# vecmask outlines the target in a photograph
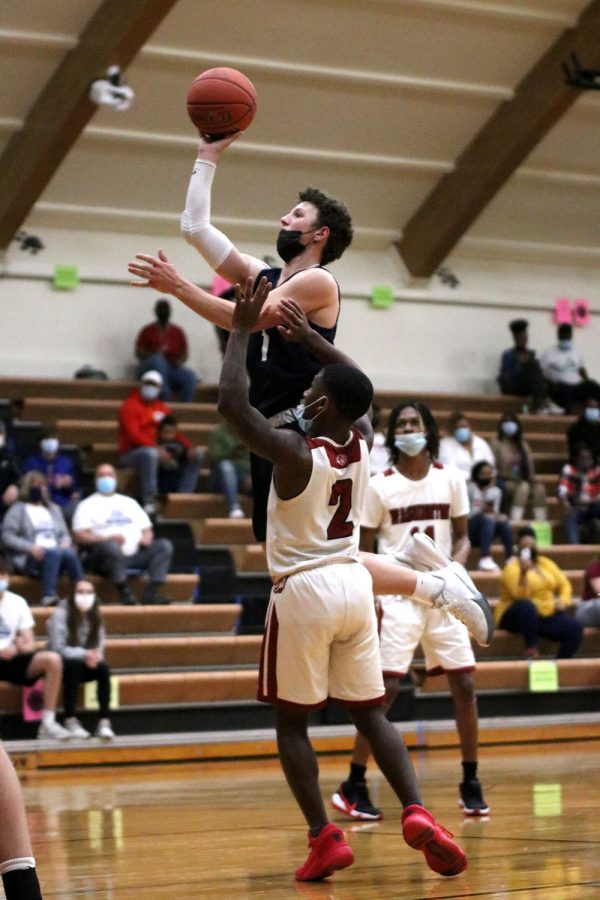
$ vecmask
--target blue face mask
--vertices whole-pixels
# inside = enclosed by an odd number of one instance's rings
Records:
[[[314,417],[310,418],[305,416],[306,409],[310,407],[324,399],[326,399],[324,395],[306,406],[302,404],[299,407],[296,413],[296,419],[300,428],[303,433],[308,433],[317,417],[321,414],[322,410],[316,413]]]
[[[101,476],[96,479],[96,487],[97,491],[103,494],[112,494],[115,490],[117,483],[116,479],[112,476]]]
[[[594,407],[590,407],[585,409],[584,415],[586,420],[591,423],[597,423],[600,419],[600,408]]]
[[[502,422],[501,427],[502,433],[507,436],[513,436],[517,433],[518,429],[518,424],[511,420],[507,420],[509,421]]]
[[[157,399],[160,393],[160,387],[147,383],[146,383],[141,385],[140,391],[141,395],[144,399],[149,401]]]
[[[0,594],[3,594],[7,589],[8,591],[9,584],[9,580],[6,578],[1,578],[0,581]]]
[[[563,339],[558,341],[558,346],[560,350],[569,351],[572,347],[572,340],[568,339]]]
[[[427,442],[427,438],[423,432],[417,432],[399,435],[395,437],[394,444],[397,450],[411,457],[418,455],[426,446]]]
[[[466,443],[470,439],[471,435],[471,430],[468,426],[463,426],[455,429],[454,435],[456,439],[459,443]]]

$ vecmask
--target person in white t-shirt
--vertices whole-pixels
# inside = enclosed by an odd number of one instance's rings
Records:
[[[457,411],[451,415],[449,422],[449,434],[440,440],[438,457],[439,463],[457,466],[468,480],[474,464],[483,460],[488,462],[495,471],[495,460],[493,452],[488,442],[478,435],[473,433],[469,419],[463,412]]]
[[[570,413],[573,404],[583,402],[592,396],[600,402],[600,385],[589,377],[584,365],[583,355],[579,349],[573,346],[572,336],[574,328],[568,323],[562,323],[557,330],[557,345],[545,352],[541,358],[541,368],[549,384],[550,395],[555,403],[564,409],[565,413]]]
[[[166,581],[173,553],[171,540],[160,538],[155,540],[151,520],[135,499],[117,492],[117,481],[115,469],[112,465],[105,463],[97,467],[96,474],[96,492],[79,503],[73,518],[73,535],[76,543],[81,547],[85,568],[105,575],[117,586],[122,603],[129,605],[138,602],[127,582],[127,569],[141,569],[147,571],[148,581],[143,594],[142,602],[151,604],[168,602],[158,596],[159,587]]]
[[[439,549],[464,565],[471,549],[466,526],[469,508],[465,478],[457,467],[436,462],[439,441],[437,422],[426,405],[413,399],[397,405],[390,414],[386,442],[392,462],[384,472],[371,478],[361,518],[361,549],[371,553],[377,540],[378,553],[394,556],[398,555],[415,532],[426,533]],[[414,652],[420,643],[424,653],[426,671],[429,676],[445,673],[453,697],[462,756],[463,777],[459,787],[460,803],[466,815],[480,815],[489,813],[477,775],[478,757],[478,718],[473,676],[475,660],[467,628],[444,611],[427,608],[407,596],[377,596],[380,626],[380,645],[387,709],[391,708],[399,692],[402,679],[409,672]],[[379,820],[384,815],[370,800],[366,780],[366,769],[371,750],[365,739],[357,734],[348,778],[332,797],[332,806],[352,818],[362,820]]]
[[[42,719],[38,732],[38,738],[67,739],[71,736],[56,720],[56,710],[62,679],[62,661],[60,655],[51,651],[35,649],[34,638],[34,619],[26,600],[21,596],[9,591],[11,563],[7,557],[0,557],[0,680],[19,685],[31,686],[40,678],[44,678],[43,708]]]

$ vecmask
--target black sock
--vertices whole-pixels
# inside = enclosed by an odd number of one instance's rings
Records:
[[[42,900],[42,896],[40,887],[35,868],[27,868],[23,869],[16,869],[2,875],[4,890],[6,896],[6,900]]]
[[[366,774],[367,766],[361,765],[351,762],[350,768],[349,781],[352,783],[364,783],[366,779]]]
[[[319,836],[325,825],[320,825],[309,829],[309,834],[311,838],[315,838]]]
[[[466,782],[477,778],[477,770],[478,762],[468,762],[462,761],[463,773],[463,781]]]

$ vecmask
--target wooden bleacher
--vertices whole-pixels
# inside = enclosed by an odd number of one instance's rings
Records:
[[[108,632],[107,659],[119,677],[122,711],[229,705],[254,703],[261,636],[235,633],[241,607],[236,603],[190,604],[197,585],[197,575],[172,574],[163,591],[173,606],[140,607],[105,606],[104,613]],[[120,404],[135,383],[128,381],[79,381],[0,378],[0,396],[14,401],[23,419],[56,426],[62,441],[85,447],[85,465],[91,468],[103,461],[118,462],[116,421]],[[161,508],[160,520],[189,520],[199,546],[230,548],[240,578],[265,575],[266,565],[263,548],[254,543],[249,519],[250,500],[242,498],[247,519],[229,521],[222,496],[206,493],[169,496]],[[538,475],[545,483],[549,498],[549,514],[556,540],[562,536],[555,494],[560,469],[566,458],[565,430],[574,418],[521,415],[524,432],[533,450]],[[489,648],[475,648],[479,663],[475,680],[479,693],[527,693],[527,662],[523,660],[522,639],[499,630]],[[522,399],[497,396],[429,394],[417,395],[430,405],[443,431],[451,412],[459,409],[469,416],[475,430],[484,437],[493,438],[499,413],[507,409],[521,410]],[[600,639],[597,631],[588,629],[578,658],[559,662],[561,688],[588,691],[600,685]],[[182,431],[202,446],[219,419],[216,407],[216,385],[199,385],[195,404],[171,404]],[[600,547],[556,545],[543,550],[567,572],[576,595],[580,593],[583,568]],[[5,713],[18,712],[19,689],[0,684],[0,707]],[[476,583],[493,600],[498,596],[499,575],[472,571]],[[12,586],[34,604],[40,597],[39,581],[15,577]],[[445,678],[430,678],[416,693],[421,696],[448,695]],[[407,392],[378,392],[376,398],[385,413]],[[49,611],[35,606],[36,632],[41,639]],[[101,579],[94,579],[104,600],[115,600],[111,588]],[[119,473],[121,487],[134,484],[123,469]],[[552,656],[553,645],[541,642],[542,654]],[[501,563],[502,549],[494,546],[494,558]],[[138,594],[143,585],[142,579],[133,585]],[[476,563],[475,553],[469,562],[472,570]]]

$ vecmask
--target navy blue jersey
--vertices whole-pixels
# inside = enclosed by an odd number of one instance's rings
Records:
[[[254,333],[250,335],[247,357],[247,367],[250,378],[249,398],[251,405],[267,417],[297,405],[316,374],[323,367],[301,345],[287,341],[278,331],[276,326],[263,331]],[[262,270],[255,279],[254,290],[262,276],[266,277],[272,287],[276,287],[281,273],[281,267]],[[333,327],[326,328],[311,322],[311,327],[329,342],[333,344],[337,328],[337,321]]]

